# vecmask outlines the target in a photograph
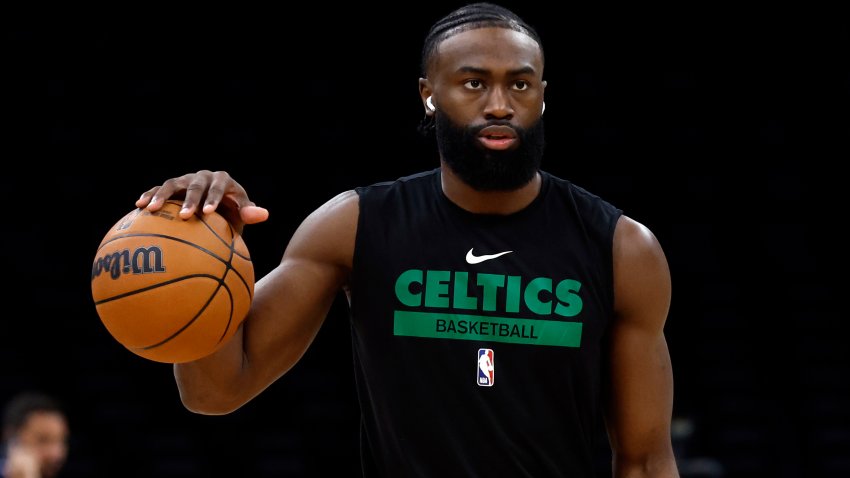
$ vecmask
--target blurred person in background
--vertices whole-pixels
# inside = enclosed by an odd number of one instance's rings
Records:
[[[5,406],[2,417],[2,431],[3,445],[0,449],[0,478],[49,478],[58,476],[66,461],[68,453],[69,426],[66,413],[57,399],[41,392],[25,391],[12,398]]]

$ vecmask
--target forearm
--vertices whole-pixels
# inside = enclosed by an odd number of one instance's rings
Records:
[[[325,288],[314,288],[322,279],[317,271],[303,261],[285,261],[257,283],[250,312],[231,339],[217,352],[199,360],[174,366],[175,377],[184,406],[193,412],[211,415],[227,414],[237,409],[249,401],[298,362],[318,332],[331,306],[340,281],[337,273],[326,275],[334,282]]]

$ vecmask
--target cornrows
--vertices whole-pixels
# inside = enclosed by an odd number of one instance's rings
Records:
[[[501,6],[486,2],[479,2],[464,6],[450,13],[439,20],[431,27],[424,41],[420,66],[422,75],[425,76],[428,64],[438,45],[447,38],[462,32],[480,28],[493,27],[507,28],[527,35],[532,38],[542,47],[542,42],[536,31],[522,19],[510,10]]]

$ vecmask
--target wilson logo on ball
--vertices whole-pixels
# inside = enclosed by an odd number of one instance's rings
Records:
[[[96,259],[93,264],[92,271],[91,280],[95,279],[104,271],[109,271],[111,279],[119,279],[122,273],[143,274],[165,272],[165,267],[163,263],[163,253],[161,248],[157,246],[137,247],[131,254],[130,250],[126,249],[112,253]]]

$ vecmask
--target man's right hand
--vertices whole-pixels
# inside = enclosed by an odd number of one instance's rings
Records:
[[[12,443],[9,445],[7,460],[2,471],[4,477],[9,478],[41,478],[38,459],[35,453],[22,445]]]
[[[179,214],[181,218],[188,219],[197,212],[200,204],[202,213],[207,214],[216,211],[223,215],[240,233],[244,224],[252,224],[264,221],[268,218],[268,210],[257,206],[249,199],[244,188],[226,172],[202,170],[201,171],[166,180],[162,185],[153,187],[142,195],[136,202],[137,207],[153,211],[159,210],[168,198],[183,195],[183,206]]]

